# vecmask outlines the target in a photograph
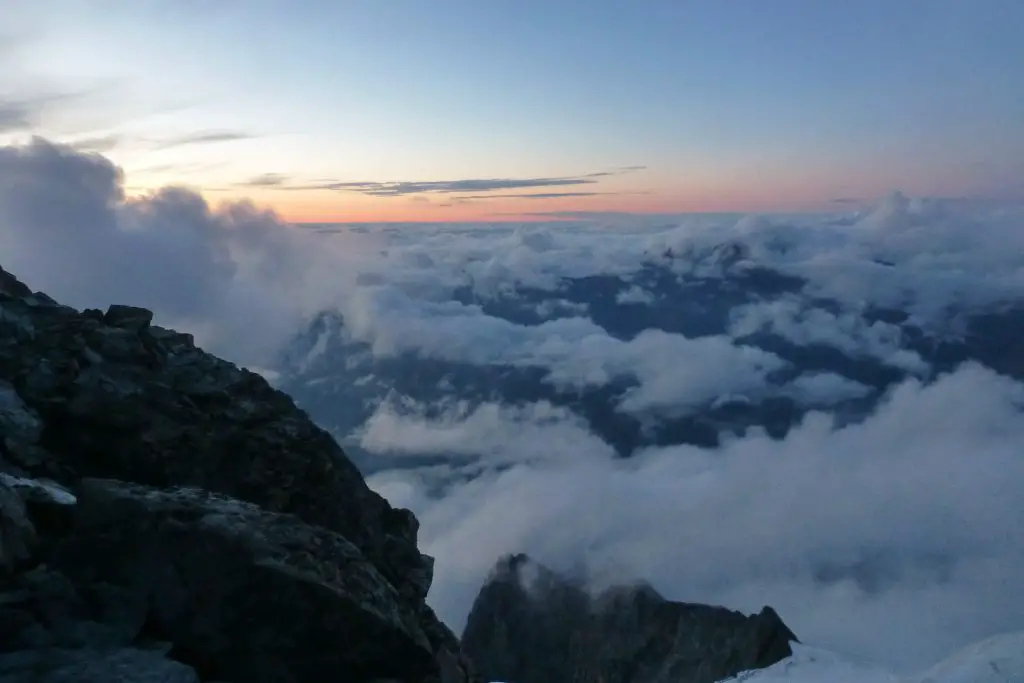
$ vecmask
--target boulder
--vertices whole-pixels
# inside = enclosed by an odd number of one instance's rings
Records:
[[[75,532],[53,557],[53,565],[82,590],[100,584],[114,587],[108,607],[134,605],[138,611],[130,621],[148,629],[147,636],[174,643],[173,656],[194,666],[204,678],[255,683],[362,681],[383,678],[420,682],[440,673],[431,644],[420,625],[419,615],[353,544],[334,531],[306,524],[296,516],[270,512],[255,505],[195,488],[159,489],[113,480],[84,480],[78,490],[78,511]]]
[[[766,667],[791,655],[790,642],[797,639],[770,606],[751,616],[716,606],[668,601],[649,586],[618,586],[593,594],[583,582],[560,576],[523,555],[503,557],[476,598],[461,640],[465,652],[484,679],[534,683],[569,680],[578,683],[712,683],[748,670]]]

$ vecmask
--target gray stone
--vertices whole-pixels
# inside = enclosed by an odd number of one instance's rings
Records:
[[[108,325],[114,327],[127,329],[138,332],[145,330],[151,324],[153,317],[152,311],[144,308],[122,305],[110,305],[104,316],[104,322]]]

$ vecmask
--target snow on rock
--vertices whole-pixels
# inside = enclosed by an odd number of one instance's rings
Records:
[[[765,669],[743,672],[732,678],[727,679],[728,683],[898,683],[899,679],[888,671],[874,665],[845,658],[834,653],[794,642],[791,646],[793,655]]]
[[[77,501],[76,497],[68,490],[56,483],[45,479],[36,479],[17,477],[0,471],[0,483],[14,489],[30,492],[30,495],[36,495],[51,503],[61,505],[74,505]]]
[[[1024,681],[1024,631],[998,635],[963,648],[924,673],[905,679],[905,683],[1018,683]]]
[[[744,672],[721,683],[1024,683],[1024,631],[998,635],[965,647],[922,673],[901,677],[869,663],[852,660],[828,651],[792,642],[793,655],[765,669]]]

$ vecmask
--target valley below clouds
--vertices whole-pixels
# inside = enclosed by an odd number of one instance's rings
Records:
[[[379,493],[418,515],[421,548],[437,560],[429,601],[452,630],[460,632],[475,594],[500,555],[523,551],[556,570],[586,572],[593,585],[644,579],[669,599],[717,603],[750,612],[770,603],[804,642],[910,670],[932,663],[957,647],[1024,623],[1024,506],[1024,212],[1019,206],[889,195],[867,211],[761,216],[710,214],[663,218],[619,216],[543,223],[292,225],[246,202],[213,207],[189,189],[167,188],[144,198],[126,198],[119,170],[104,158],[37,140],[28,146],[0,148],[0,264],[32,286],[78,308],[130,303],[155,310],[157,323],[191,332],[206,349],[263,374],[339,440]]]

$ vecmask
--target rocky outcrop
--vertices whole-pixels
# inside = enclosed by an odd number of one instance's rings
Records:
[[[790,642],[797,639],[770,606],[752,617],[720,607],[667,601],[649,586],[615,587],[593,596],[582,583],[559,576],[522,554],[501,559],[475,601],[462,638],[463,648],[484,679],[534,683],[561,681],[576,683],[712,683],[746,670],[764,668],[791,655]]]
[[[154,326],[149,310],[123,306],[80,312],[57,303],[0,271],[0,682],[45,672],[44,681],[82,680],[271,682],[328,681],[468,681],[472,678],[457,641],[423,602],[432,579],[432,560],[417,550],[417,519],[407,510],[395,509],[369,488],[333,439],[259,376],[202,352],[189,335]]]

